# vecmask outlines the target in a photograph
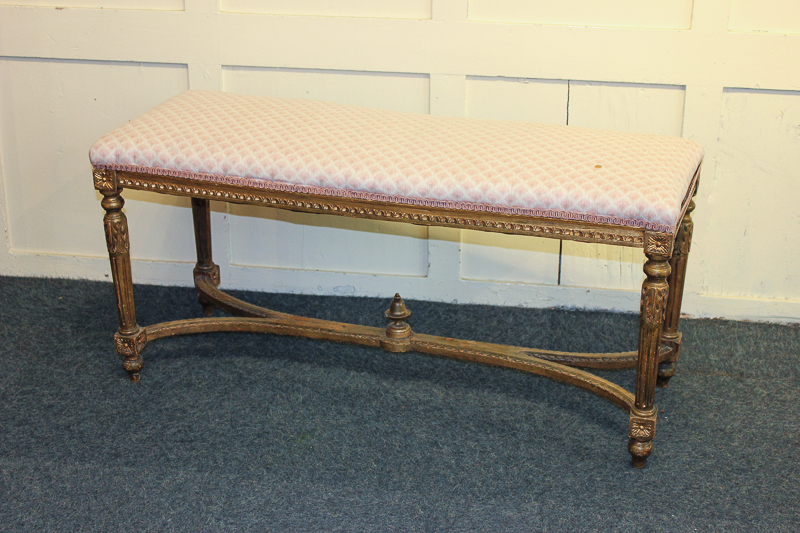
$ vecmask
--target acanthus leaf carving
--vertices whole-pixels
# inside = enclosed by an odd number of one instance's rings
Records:
[[[117,254],[124,253],[129,251],[129,240],[127,227],[127,223],[123,215],[120,212],[119,216],[108,216],[104,218],[104,225],[106,236],[108,250],[110,254]]]
[[[667,286],[654,286],[646,283],[642,288],[641,307],[642,319],[651,324],[659,324],[663,322],[665,313],[668,294],[668,290]]]

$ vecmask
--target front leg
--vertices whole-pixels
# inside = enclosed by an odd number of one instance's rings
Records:
[[[140,355],[147,343],[145,330],[136,323],[127,221],[122,209],[124,202],[120,194],[122,190],[117,187],[115,171],[95,170],[95,186],[104,196],[101,205],[105,210],[104,225],[116,298],[120,326],[115,336],[115,345],[117,353],[124,356],[123,366],[132,382],[140,381],[140,372],[143,366],[143,361]]]
[[[632,456],[632,465],[637,468],[644,468],[647,458],[652,452],[656,426],[657,409],[654,403],[654,397],[658,367],[658,356],[669,289],[667,278],[670,273],[670,265],[668,261],[671,255],[672,235],[648,233],[645,238],[645,254],[647,258],[644,267],[646,277],[642,288],[640,326],[635,397],[635,403],[630,413],[628,448]]]

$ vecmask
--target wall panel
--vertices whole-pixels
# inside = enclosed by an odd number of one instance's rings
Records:
[[[611,83],[576,81],[570,81],[569,124],[575,126],[644,133],[680,136],[682,130],[684,98],[684,87],[680,86],[622,83]]]
[[[563,0],[556,2],[545,0],[469,0],[469,19],[479,21],[594,26],[676,29],[687,29],[691,26],[692,0],[679,0],[655,3],[638,0],[613,0],[601,2],[594,0]]]
[[[410,19],[431,19],[431,0],[397,0],[377,2],[373,0],[220,0],[221,11],[239,13],[324,16],[345,17],[393,18]]]
[[[460,276],[465,279],[549,284],[554,285],[558,283],[559,242],[554,240],[462,230]],[[561,80],[545,80],[471,76],[466,79],[466,115],[471,118],[513,120],[567,124],[568,82]]]
[[[793,34],[800,34],[800,3],[796,0],[731,0],[730,15],[728,28],[733,31],[752,32],[763,32]]]
[[[720,126],[720,152],[709,202],[709,220],[708,235],[705,242],[716,260],[707,263],[706,281],[708,293],[726,297],[758,298],[800,300],[800,271],[797,266],[800,237],[800,212],[797,208],[800,190],[800,92],[744,90],[731,89],[724,92],[722,118]]]
[[[290,98],[304,98],[408,112],[425,113],[429,112],[429,75],[415,74],[309,69],[232,67],[223,67],[222,82],[225,91],[257,95]]]
[[[184,0],[0,0],[0,5],[21,6],[33,6],[75,8],[116,9],[143,10],[182,11],[184,8]]]
[[[70,61],[0,58],[0,117],[0,152],[2,156],[5,204],[11,250],[52,254],[102,256],[106,253],[102,225],[103,211],[99,205],[100,196],[93,190],[88,152],[92,143],[104,134],[146,111],[167,98],[187,88],[186,66],[111,62]],[[132,252],[136,258],[167,260],[189,260],[193,255],[190,214],[172,208],[177,202],[163,196],[128,193],[126,211],[131,215]],[[179,200],[176,205],[189,205],[185,200]],[[188,226],[181,224],[184,218],[189,221]]]
[[[466,116],[472,118],[502,120],[514,120],[563,125],[567,123],[567,106],[569,86],[567,80],[543,80],[519,78],[467,76],[466,81]]]
[[[342,218],[333,216],[317,217],[312,215],[275,210],[265,210],[232,204],[229,209],[231,234],[231,262],[237,265],[398,275],[423,276],[427,273],[427,229],[423,226]],[[342,103],[354,103],[392,110],[427,113],[429,105],[429,80],[427,76],[399,74],[290,69],[226,67],[223,71],[223,87],[229,91],[268,96],[318,99]]]

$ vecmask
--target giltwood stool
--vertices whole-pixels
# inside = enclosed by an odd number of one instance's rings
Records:
[[[114,344],[132,381],[138,381],[143,364],[141,354],[147,343],[164,336],[217,331],[244,331],[291,335],[377,346],[391,352],[416,351],[518,369],[575,385],[612,401],[630,414],[628,448],[635,466],[642,468],[651,452],[658,417],[653,395],[657,382],[664,387],[675,371],[682,341],[678,325],[692,226],[691,215],[703,151],[697,143],[682,138],[613,132],[562,126],[417,115],[305,100],[267,98],[202,91],[186,91],[98,140],[90,150],[95,187],[103,195],[104,223],[120,321]],[[251,305],[221,292],[219,267],[212,261],[209,203],[211,199],[300,211],[609,244],[643,248],[645,257],[638,350],[624,353],[576,354],[453,339],[414,333],[406,321],[410,314],[397,294],[386,313],[390,325],[383,329],[289,315]],[[135,315],[128,232],[121,191],[127,188],[191,197],[197,252],[194,280],[205,317],[139,327]],[[576,367],[607,369],[636,367],[635,393]],[[214,306],[229,312],[233,317],[212,317]]]

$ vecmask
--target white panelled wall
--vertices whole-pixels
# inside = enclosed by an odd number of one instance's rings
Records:
[[[0,211],[5,238],[0,247],[0,274],[110,280],[98,194],[92,188],[87,150],[98,137],[184,89],[210,89],[262,95],[318,99],[420,113],[542,122],[685,136],[697,140],[706,147],[684,308],[689,315],[800,322],[800,227],[800,4],[795,0],[676,0],[668,3],[631,0],[261,0],[0,0]],[[637,310],[643,259],[641,250],[304,214],[213,203],[214,252],[226,288],[389,297],[397,292],[410,299],[534,306],[561,306]],[[126,192],[135,278],[138,283],[190,285],[194,250],[188,201],[141,192]]]

